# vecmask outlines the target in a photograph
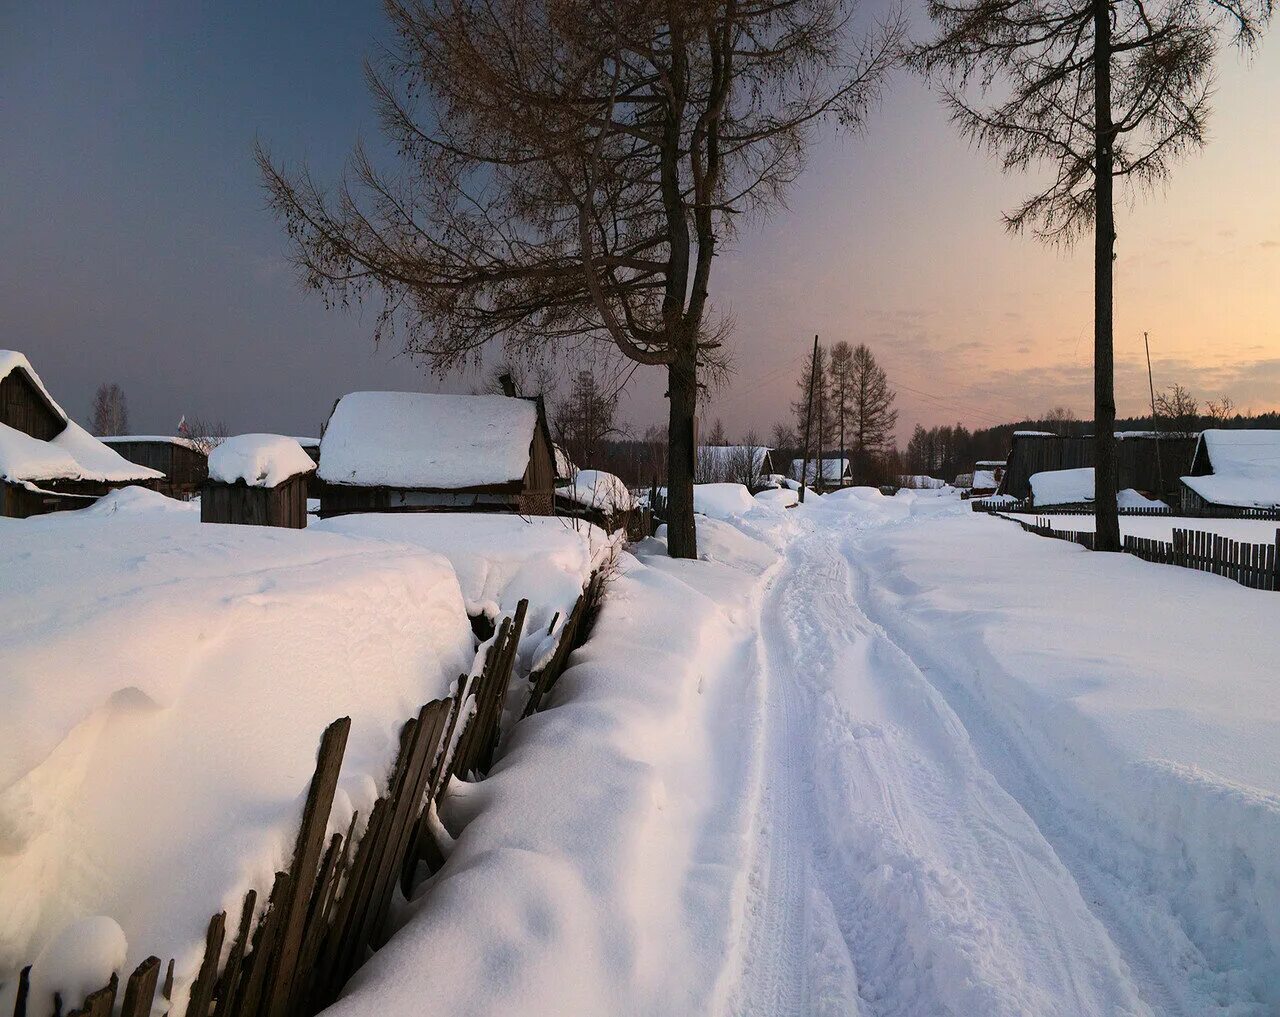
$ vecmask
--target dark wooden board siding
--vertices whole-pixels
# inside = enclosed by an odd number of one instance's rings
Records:
[[[206,481],[201,489],[201,521],[209,523],[227,523],[295,528],[305,528],[307,521],[307,494],[308,474],[297,474],[273,488],[250,487],[242,482],[234,484]]]
[[[18,367],[0,380],[0,422],[42,441],[47,441],[57,436],[66,426],[65,420],[59,415],[24,369]]]
[[[1188,474],[1196,446],[1196,438],[1162,437],[1157,441],[1148,437],[1130,437],[1117,439],[1118,488],[1158,494],[1167,504],[1175,504],[1178,498],[1181,477]],[[1049,435],[1015,435],[1000,491],[1018,498],[1028,498],[1031,494],[1029,477],[1040,472],[1092,467],[1094,462],[1093,438]]]

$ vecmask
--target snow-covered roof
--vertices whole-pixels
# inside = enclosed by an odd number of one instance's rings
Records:
[[[1052,432],[1031,430],[1017,430],[1013,433],[1015,437],[1059,437],[1056,433]]]
[[[25,355],[16,351],[0,350],[0,380],[17,370],[22,370],[47,400],[50,406],[65,423],[63,430],[49,441],[40,440],[6,424],[0,423],[0,479],[18,483],[54,480],[78,480],[110,483],[162,478],[165,474],[130,462],[86,431],[65,413],[48,392]]]
[[[803,479],[805,483],[813,483],[816,477],[820,476],[825,482],[839,482],[844,475],[848,465],[848,460],[841,458],[830,458],[821,460],[821,474],[817,468],[817,461],[811,460],[808,464],[808,469]],[[795,479],[800,480],[802,471],[805,465],[805,459],[793,459],[791,466],[790,475]]]
[[[972,477],[972,488],[980,490],[995,490],[998,485],[994,470],[986,469],[980,469],[975,471]]]
[[[446,490],[509,483],[523,479],[538,418],[536,405],[532,400],[494,395],[462,395],[403,392],[354,392],[342,397],[336,405],[321,442],[319,476],[327,483],[367,486]]]
[[[318,448],[321,443],[321,439],[317,437],[301,436],[293,436],[293,440],[304,448]]]
[[[195,450],[199,450],[199,443],[190,438],[171,435],[113,435],[100,437],[99,440],[106,444],[111,445],[129,443],[165,443],[184,447]]]
[[[1007,460],[983,460],[977,462],[975,465],[980,469],[986,468],[987,469],[1001,468],[1007,466]]]
[[[1201,434],[1196,459],[1206,452],[1213,474],[1183,477],[1183,482],[1209,503],[1242,507],[1271,507],[1280,505],[1280,430],[1210,429]]]
[[[634,499],[624,482],[614,474],[595,470],[580,470],[576,474],[572,483],[556,488],[557,495],[577,504],[609,513],[631,510],[634,506]]]
[[[1033,505],[1038,506],[1045,506],[1093,502],[1094,496],[1094,471],[1092,467],[1039,472],[1030,477]],[[975,475],[975,487],[978,480]]]
[[[226,438],[209,454],[209,478],[218,482],[232,484],[242,481],[250,487],[273,487],[293,476],[315,470],[317,466],[295,438],[271,434],[252,433]]]

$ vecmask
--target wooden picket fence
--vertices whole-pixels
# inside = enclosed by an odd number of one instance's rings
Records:
[[[1131,536],[1124,536],[1124,550],[1145,560],[1199,570],[1223,576],[1250,588],[1273,591],[1280,589],[1280,575],[1277,570],[1280,530],[1277,531],[1275,544],[1265,544],[1241,542],[1211,532],[1174,528],[1171,542]]]
[[[225,911],[214,914],[207,926],[205,950],[184,1013],[185,1017],[309,1017],[331,1004],[369,952],[384,945],[389,912],[397,886],[411,893],[420,863],[433,873],[444,863],[426,814],[443,795],[452,776],[471,780],[487,774],[498,750],[505,704],[528,606],[522,599],[513,618],[504,618],[476,676],[460,675],[451,696],[427,703],[404,726],[385,794],[374,802],[363,831],[357,834],[358,815],[353,815],[345,831],[325,838],[350,727],[350,718],[338,718],[323,733],[289,868],[276,873],[264,906],[257,889],[249,890],[231,928]],[[118,976],[72,1009],[56,994],[50,1011],[30,1000],[30,965],[20,972],[14,1017],[129,1017],[149,1017],[153,1012],[170,1013],[175,961],[169,960],[161,980],[161,959],[151,955],[129,975],[117,1006]],[[536,712],[567,666],[569,654],[587,639],[603,590],[603,575],[597,571],[572,608],[548,662],[530,677],[529,698],[520,716]],[[232,939],[225,963],[219,963],[228,934]]]
[[[1211,506],[1194,514],[1180,508],[1143,506],[1145,507],[1118,507],[1118,515],[1122,517],[1172,517],[1218,519],[1250,519],[1268,521],[1280,521],[1280,509],[1255,508],[1224,509]],[[1030,499],[1004,503],[997,503],[982,499],[975,499],[970,502],[972,511],[990,514],[1017,513],[1026,514],[1034,513],[1039,516],[1093,514],[1093,505],[1057,506],[1035,506]]]
[[[1254,589],[1280,591],[1280,528],[1276,532],[1276,542],[1271,544],[1241,542],[1210,532],[1174,527],[1171,543],[1152,538],[1127,535],[1123,537],[1123,550],[1146,561],[1177,566],[1213,573]],[[1014,519],[1026,532],[1073,542],[1092,550],[1094,546],[1094,533],[1054,529],[1048,516],[1038,516],[1034,520]]]

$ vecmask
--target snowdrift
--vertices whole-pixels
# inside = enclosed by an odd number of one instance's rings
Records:
[[[90,509],[27,520],[0,520],[0,640],[6,661],[0,677],[0,975],[4,981],[77,919],[105,915],[123,931],[130,969],[152,952],[177,950],[177,999],[202,951],[204,929],[213,910],[237,907],[247,887],[270,887],[272,872],[286,864],[321,732],[336,716],[351,716],[352,731],[335,809],[336,822],[367,811],[397,747],[399,727],[422,703],[446,693],[452,680],[472,664],[474,641],[454,570],[439,554],[336,533],[201,525],[196,509],[150,492],[130,489],[109,495]],[[69,933],[71,955],[107,956],[120,945],[106,922]]]

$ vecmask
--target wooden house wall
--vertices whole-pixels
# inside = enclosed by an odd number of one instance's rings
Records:
[[[208,474],[207,455],[199,450],[190,448],[185,445],[164,441],[113,441],[108,444],[119,454],[129,461],[165,473],[165,479],[156,483],[156,489],[172,497],[190,497],[197,493]]]
[[[1178,502],[1180,479],[1190,469],[1196,438],[1160,437],[1157,461],[1157,441],[1152,437],[1117,439],[1117,480],[1119,489],[1132,488],[1141,491],[1159,494],[1169,505]],[[1093,437],[1015,436],[1000,491],[1018,498],[1030,497],[1030,477],[1039,472],[1094,467]]]
[[[19,368],[9,372],[0,382],[0,422],[16,429],[36,439],[47,441],[57,436],[66,426],[65,420],[56,412],[25,370]]]
[[[106,486],[97,484],[75,484],[56,490],[45,487],[38,491],[33,491],[23,485],[0,482],[0,517],[15,518],[27,518],[52,512],[86,508],[108,491]]]
[[[201,488],[201,522],[226,523],[294,528],[304,528],[307,523],[307,474],[298,474],[271,488],[250,487],[242,482],[231,484],[207,480]]]
[[[525,472],[519,503],[519,511],[526,515],[553,515],[555,510],[555,465],[553,448],[539,409],[539,426],[535,427],[530,449],[530,460]]]

